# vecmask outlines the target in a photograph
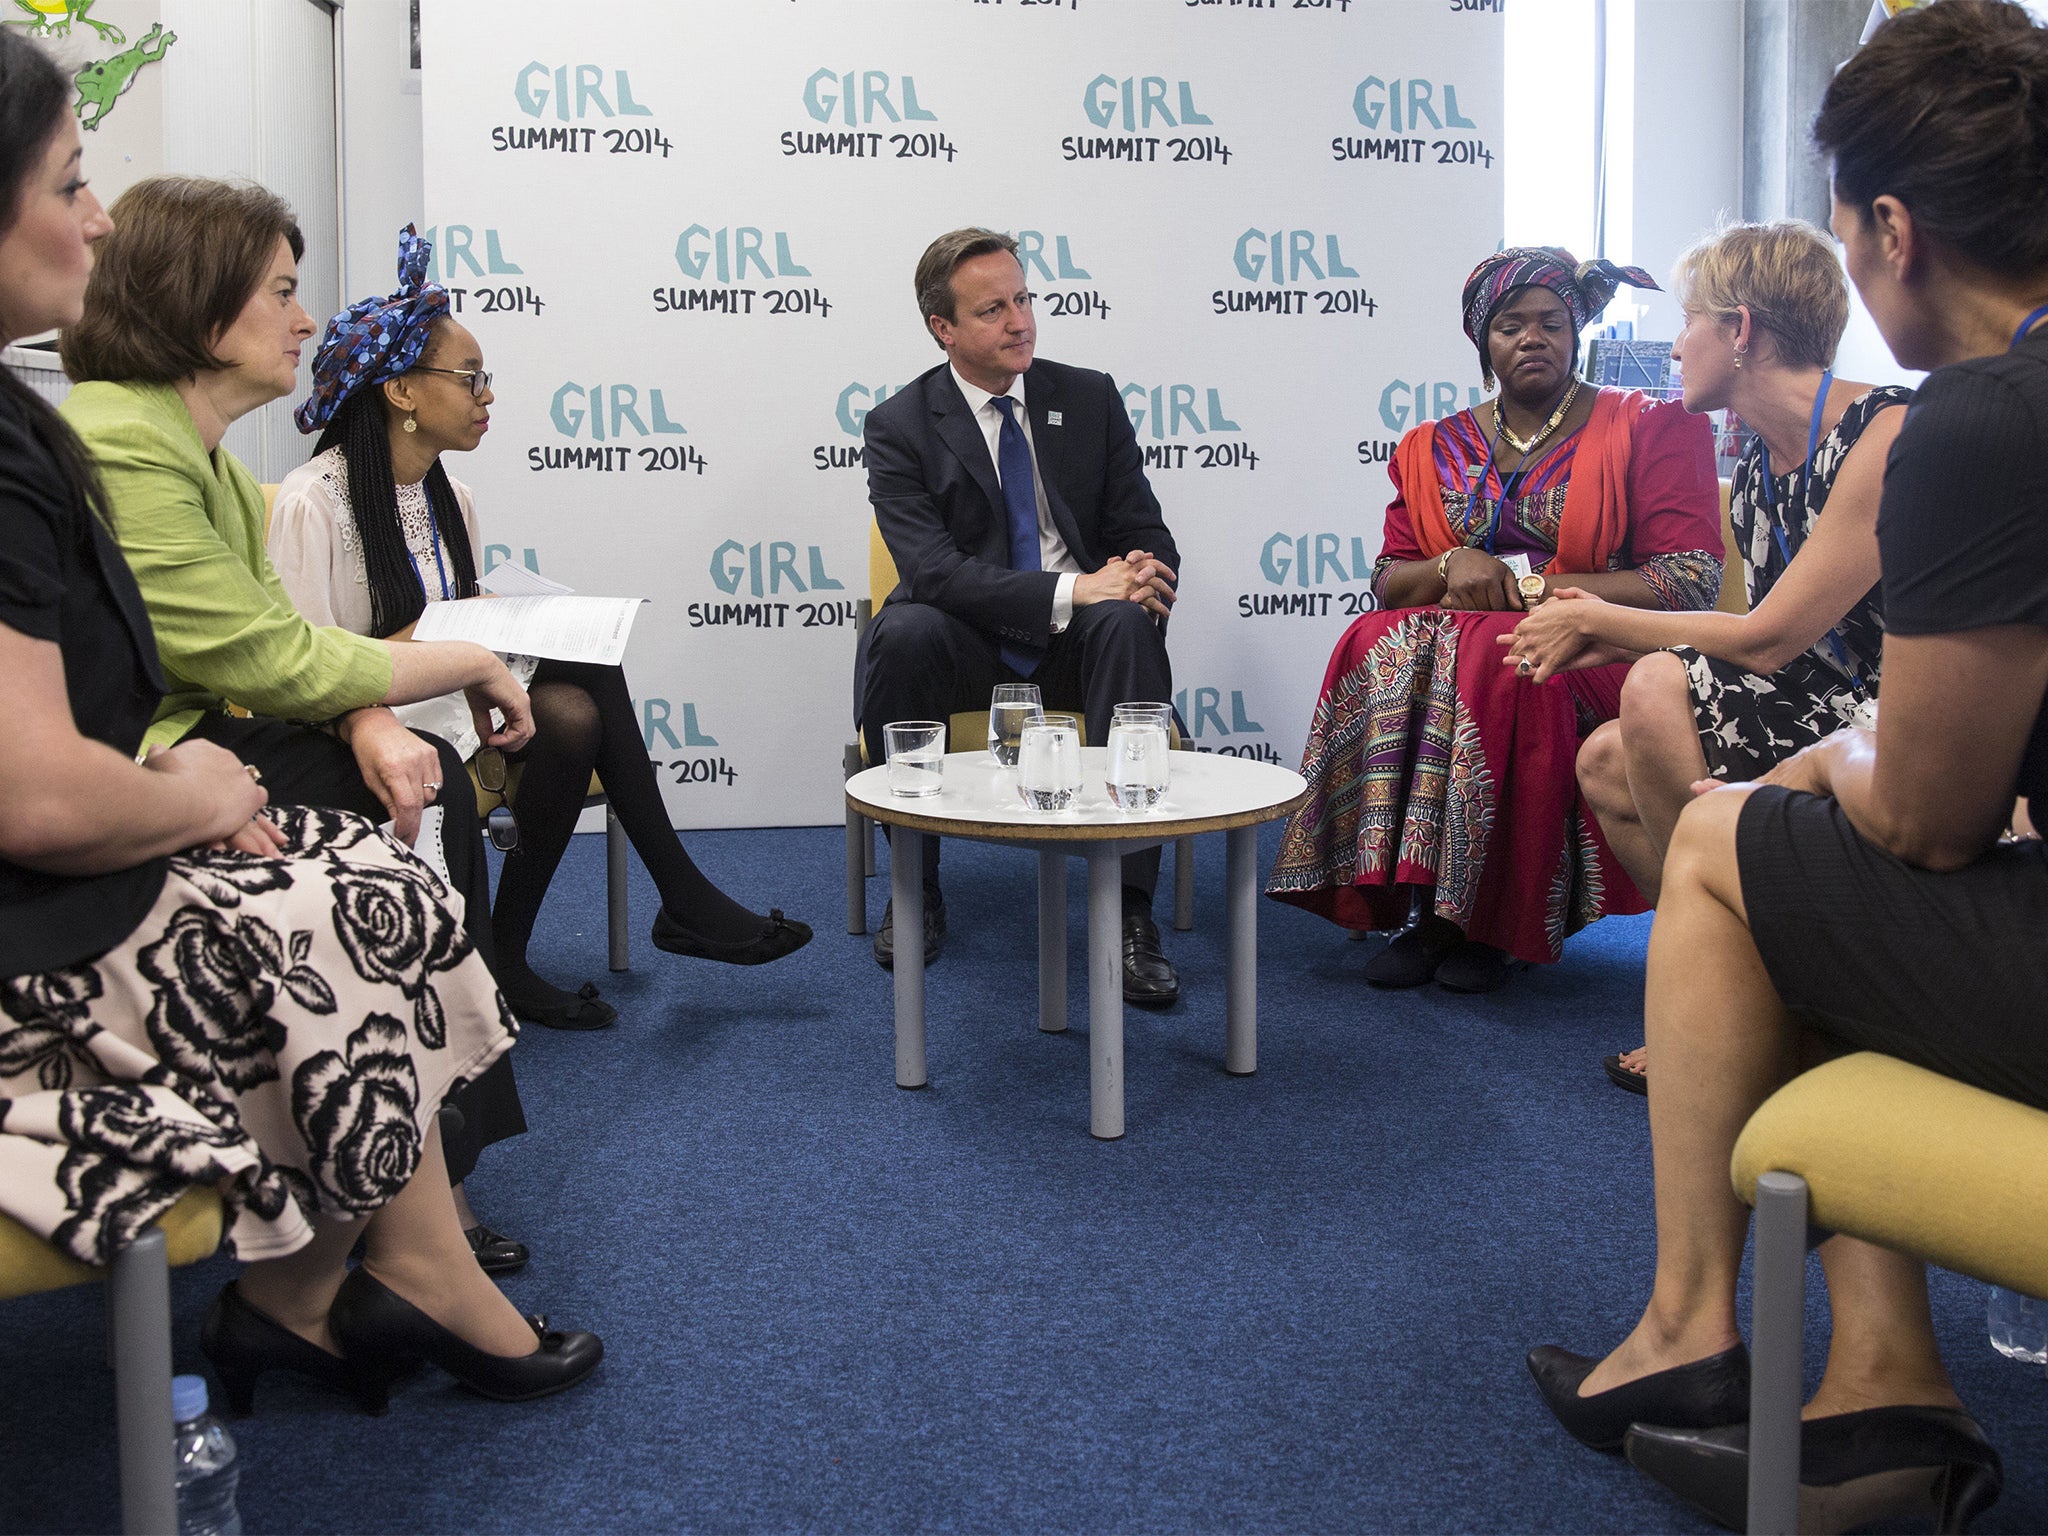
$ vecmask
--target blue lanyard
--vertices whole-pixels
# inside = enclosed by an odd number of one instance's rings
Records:
[[[2048,303],[2031,311],[2020,323],[2009,345],[2009,351],[2017,348],[2026,338],[2035,325],[2048,315]]]
[[[442,555],[442,540],[437,513],[429,497],[430,533],[435,564],[443,601],[449,600],[453,594]],[[424,578],[420,577],[423,598],[426,597]]]
[[[1821,438],[1821,425],[1828,395],[1833,379],[1831,370],[1824,370],[1811,413],[1805,460],[1799,472],[1799,506],[1802,522],[1806,519],[1812,463]],[[1778,507],[1775,483],[1768,446],[1759,435],[1760,460],[1765,496],[1772,513],[1771,531],[1785,565],[1789,569],[1793,555],[1781,522],[1775,517]],[[1852,664],[1836,628],[1831,628],[1825,636],[1831,651],[1843,670],[1860,685],[1863,680]]]
[[[1472,504],[1482,500],[1487,478],[1493,467],[1498,442],[1497,437],[1489,442],[1488,453],[1476,478],[1468,483],[1468,529]],[[1502,495],[1495,507],[1494,516],[1483,546],[1488,555],[1495,555],[1508,501],[1508,477],[1502,477]],[[1525,454],[1524,463],[1513,474],[1518,480],[1525,477],[1528,461]]]

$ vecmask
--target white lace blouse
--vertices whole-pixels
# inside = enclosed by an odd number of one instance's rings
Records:
[[[279,488],[269,526],[266,550],[279,578],[297,608],[315,626],[333,625],[359,634],[371,634],[372,606],[360,535],[348,497],[346,464],[339,446],[318,455],[286,477]],[[443,597],[443,567],[452,591],[454,561],[435,533],[424,482],[395,488],[406,545],[429,602]],[[467,760],[481,746],[463,694],[455,693],[393,709],[410,728],[444,737]],[[482,550],[470,489],[451,476],[450,481],[480,571]]]

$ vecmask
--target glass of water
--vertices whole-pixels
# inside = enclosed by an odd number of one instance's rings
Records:
[[[1043,715],[1039,685],[1028,683],[1004,683],[994,687],[989,714],[989,751],[995,762],[1004,768],[1017,766],[1021,734],[1024,724]]]
[[[910,798],[930,797],[941,793],[947,728],[943,722],[925,721],[887,723],[884,730],[888,785],[892,795]]]
[[[1078,794],[1082,781],[1078,721],[1070,714],[1042,714],[1022,726],[1017,771],[1020,796],[1026,805],[1037,811],[1057,811],[1066,809]]]
[[[1112,801],[1124,810],[1150,810],[1163,798],[1169,782],[1170,706],[1163,703],[1126,703],[1115,706],[1106,744],[1107,788]]]

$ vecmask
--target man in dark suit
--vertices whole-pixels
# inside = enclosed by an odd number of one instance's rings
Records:
[[[1171,698],[1163,626],[1175,597],[1179,557],[1143,471],[1142,458],[1118,389],[1106,374],[1034,359],[1035,323],[1015,240],[987,229],[961,229],[939,237],[920,258],[915,278],[920,314],[948,360],[868,412],[865,435],[870,500],[900,578],[863,636],[860,680],[861,723],[871,761],[881,762],[883,725],[986,707],[995,684],[1027,680],[1039,684],[1046,706],[1084,710],[1089,742],[1104,743],[1115,704]],[[1127,1000],[1168,1005],[1178,996],[1178,977],[1162,953],[1151,909],[1159,849],[1124,859],[1123,974]],[[937,878],[939,838],[926,838],[924,945],[928,962],[936,957],[946,918]],[[880,964],[893,965],[893,917],[886,912],[874,946]]]

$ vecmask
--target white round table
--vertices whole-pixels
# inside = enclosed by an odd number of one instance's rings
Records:
[[[1014,771],[997,765],[986,751],[948,754],[939,795],[908,799],[890,793],[886,766],[869,767],[846,782],[846,801],[860,814],[895,827],[891,857],[891,895],[896,943],[894,966],[896,1083],[904,1089],[927,1085],[924,995],[922,837],[934,835],[1037,848],[1039,855],[1039,1028],[1049,1033],[1066,1029],[1067,963],[1064,860],[1070,855],[1085,856],[1088,866],[1088,957],[1092,1135],[1111,1140],[1124,1135],[1121,861],[1123,855],[1189,834],[1225,831],[1227,899],[1226,1071],[1241,1076],[1256,1068],[1257,825],[1289,814],[1307,794],[1301,775],[1274,765],[1217,754],[1172,752],[1170,786],[1161,804],[1150,811],[1124,811],[1109,801],[1103,748],[1082,749],[1083,788],[1067,810],[1047,813],[1028,810],[1017,794]]]

